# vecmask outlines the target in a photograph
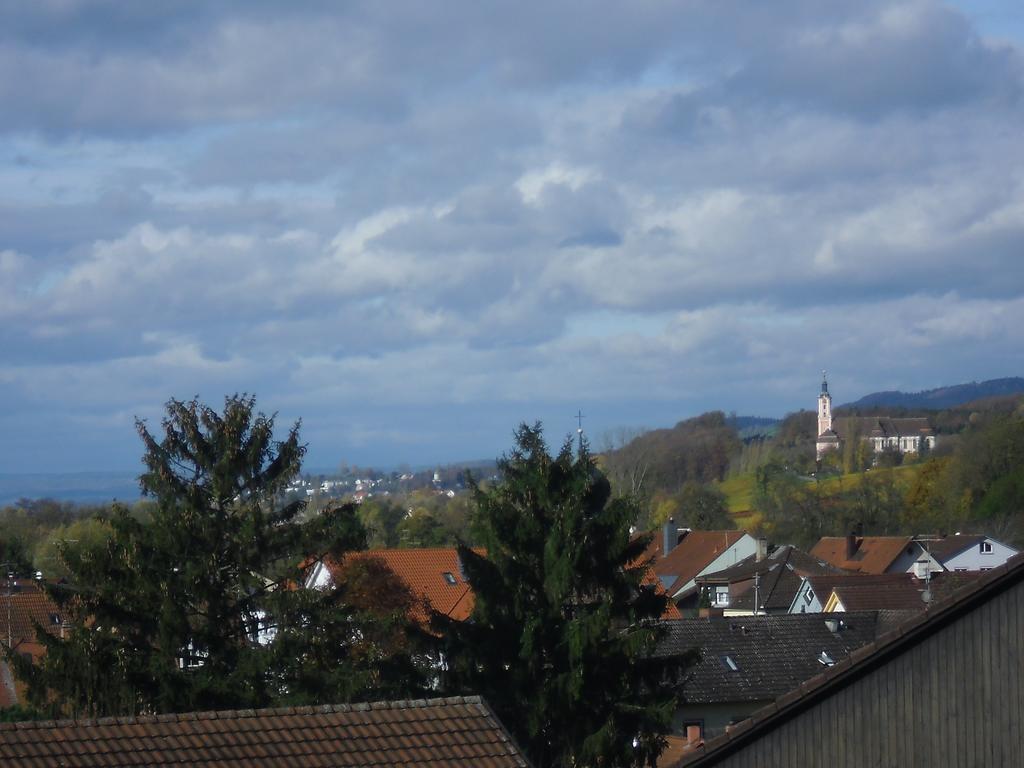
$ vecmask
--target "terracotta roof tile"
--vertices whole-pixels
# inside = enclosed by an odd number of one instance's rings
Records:
[[[0,724],[0,765],[46,768],[67,765],[152,766],[183,764],[229,768],[300,764],[305,766],[376,765],[454,766],[487,764],[499,767],[528,765],[508,734],[481,698],[468,697],[420,701],[378,702],[368,708],[355,705],[250,711],[238,711],[95,720]],[[368,734],[361,724],[388,723],[388,736]]]
[[[378,558],[409,588],[412,593],[426,601],[426,606],[420,605],[414,606],[412,618],[425,625],[429,623],[428,609],[435,610],[456,620],[466,620],[472,613],[475,602],[473,591],[463,574],[457,548],[442,548],[379,549],[347,554],[347,560]],[[661,583],[652,571],[648,571],[644,576],[643,583],[662,589]],[[670,601],[661,617],[668,619],[680,618],[678,610]],[[333,574],[338,566],[333,563],[327,563]],[[478,553],[483,554],[485,550],[475,549]]]
[[[36,636],[34,627],[36,622],[46,631],[52,634],[58,634],[65,617],[39,584],[30,580],[17,580],[9,588],[6,581],[0,581],[0,635],[6,645],[8,634],[8,599],[10,603],[10,634],[15,645],[24,640],[34,640]]]
[[[474,601],[470,586],[463,576],[457,550],[452,548],[381,549],[352,553],[346,557],[352,560],[377,558],[402,580],[415,596],[425,599],[429,608],[457,620],[464,620],[472,613]],[[414,610],[416,620],[426,624],[429,620],[429,616],[423,607],[417,606]],[[337,565],[328,564],[333,573]]]
[[[654,556],[653,569],[670,595],[674,595],[720,555],[744,536],[746,532],[738,530],[726,531],[688,531],[674,548],[665,556],[661,556],[661,536],[656,534],[648,550],[648,554]]]
[[[904,551],[912,546],[913,538],[908,536],[866,536],[856,538],[856,548],[851,558],[847,556],[848,537],[822,537],[810,552],[812,556],[845,570],[871,574],[883,574]]]

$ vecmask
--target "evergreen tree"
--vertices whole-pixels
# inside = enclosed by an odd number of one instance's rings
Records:
[[[136,425],[145,447],[141,490],[156,501],[148,521],[142,522],[120,507],[110,516],[111,538],[100,547],[84,548],[65,543],[60,549],[70,575],[70,587],[54,587],[53,595],[75,619],[69,635],[62,639],[39,633],[47,652],[39,668],[20,663],[17,671],[28,681],[31,703],[70,714],[92,716],[266,706],[274,702],[331,702],[361,697],[383,684],[376,664],[359,663],[350,652],[364,615],[344,602],[345,590],[311,591],[300,589],[303,563],[364,545],[365,533],[350,504],[301,522],[304,502],[279,503],[287,484],[297,476],[305,448],[300,442],[297,422],[280,442],[273,437],[274,418],[255,412],[253,397],[228,396],[222,414],[196,401],[169,401],[162,425],[165,436],[159,441],[141,420]]]
[[[630,539],[629,527],[637,512],[632,500],[612,497],[609,482],[597,470],[585,445],[575,457],[569,440],[556,457],[548,454],[539,425],[519,427],[514,451],[498,463],[503,480],[488,490],[474,484],[476,540],[486,549],[483,556],[461,545],[458,552],[477,599],[471,620],[462,623],[434,617],[447,642],[447,685],[454,691],[482,693],[538,766],[601,765],[639,765],[652,761],[660,751],[675,708],[675,674],[681,670],[678,660],[656,659],[654,653],[661,631],[658,620],[668,599],[644,582],[643,555],[648,539]]]

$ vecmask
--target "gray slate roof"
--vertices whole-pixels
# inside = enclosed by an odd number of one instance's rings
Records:
[[[828,661],[839,662],[856,649],[873,641],[909,614],[904,612],[868,611],[842,614],[796,614],[731,617],[689,618],[665,622],[669,629],[657,652],[662,655],[678,655],[693,649],[700,650],[701,660],[686,672],[682,685],[682,699],[689,703],[720,703],[771,700],[827,669]],[[843,621],[837,632],[832,632],[825,622],[830,619]]]

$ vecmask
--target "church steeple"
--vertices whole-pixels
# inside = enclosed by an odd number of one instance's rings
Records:
[[[832,429],[831,397],[828,391],[827,376],[825,370],[823,373],[821,392],[818,399],[818,434],[819,436]]]

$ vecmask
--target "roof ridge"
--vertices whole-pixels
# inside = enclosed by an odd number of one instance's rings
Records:
[[[176,713],[144,714],[129,716],[112,716],[97,718],[71,718],[4,723],[0,722],[0,730],[23,730],[116,725],[134,725],[221,719],[225,720],[300,714],[311,715],[366,711],[399,710],[461,704],[482,706],[491,711],[481,696],[477,695],[456,696],[418,699],[388,700],[334,704],[287,706],[252,709],[208,710]]]

